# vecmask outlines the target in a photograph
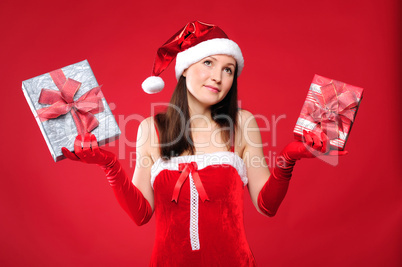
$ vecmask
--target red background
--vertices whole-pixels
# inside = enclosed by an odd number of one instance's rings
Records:
[[[245,57],[245,68],[239,80],[241,106],[256,114],[267,116],[272,124],[271,116],[287,115],[278,123],[276,131],[262,132],[263,139],[270,144],[264,148],[265,153],[279,152],[293,138],[292,131],[314,73],[365,88],[364,97],[346,148],[350,153],[335,167],[319,160],[303,160],[297,164],[288,194],[276,217],[270,218],[258,214],[247,195],[245,205],[245,221],[247,237],[259,266],[401,266],[402,224],[400,153],[400,110],[397,106],[401,100],[400,71],[400,29],[396,26],[400,15],[398,1],[253,1],[137,1],[17,1],[3,0],[0,4],[1,50],[1,134],[0,239],[0,266],[144,266],[148,264],[153,244],[155,223],[154,218],[145,226],[137,227],[118,205],[101,170],[96,167],[68,161],[54,163],[21,90],[22,81],[87,58],[108,101],[116,105],[114,112],[123,132],[122,138],[135,141],[138,121],[132,120],[125,124],[123,119],[133,114],[149,117],[152,103],[168,101],[175,83],[172,67],[162,75],[167,85],[161,94],[152,96],[144,94],[139,85],[149,75],[157,48],[189,21],[196,19],[221,26],[241,47]],[[129,158],[134,149],[124,142],[118,141],[108,148],[126,158],[122,162],[128,173],[133,173]],[[277,145],[271,141],[275,133]]]

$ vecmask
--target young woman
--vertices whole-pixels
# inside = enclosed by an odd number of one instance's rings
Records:
[[[286,193],[295,163],[298,159],[314,157],[312,152],[330,155],[342,155],[347,152],[329,151],[328,139],[324,134],[317,136],[312,133],[304,133],[304,142],[291,142],[279,155],[271,175],[265,161],[258,126],[252,114],[237,107],[237,77],[243,69],[244,61],[239,46],[228,38],[224,32],[216,26],[195,21],[188,24],[164,44],[158,51],[152,76],[143,83],[144,90],[149,93],[156,93],[164,87],[159,75],[176,57],[176,75],[178,82],[167,111],[146,119],[140,124],[137,139],[137,153],[136,166],[132,183],[125,173],[115,155],[98,147],[97,141],[94,135],[77,136],[73,153],[63,148],[64,155],[73,160],[97,164],[103,169],[120,204],[138,226],[147,223],[154,212],[156,219],[156,238],[150,266],[255,266],[255,261],[246,239],[243,223],[243,203],[244,187],[247,186],[253,203],[260,213],[271,216],[275,214]]]

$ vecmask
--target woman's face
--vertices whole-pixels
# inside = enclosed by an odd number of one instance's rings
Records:
[[[188,90],[191,94],[190,98],[194,98],[203,104],[210,106],[220,102],[228,93],[232,85],[236,66],[236,62],[233,57],[226,55],[213,55],[205,58],[196,63],[193,64],[182,73],[186,78],[186,85]]]

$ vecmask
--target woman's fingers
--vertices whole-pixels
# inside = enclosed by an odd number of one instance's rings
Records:
[[[91,147],[91,134],[89,133],[85,133],[84,138],[82,144],[83,150],[82,148],[83,152],[84,155],[88,155],[92,152]]]
[[[81,135],[77,135],[74,141],[74,151],[77,152],[77,151],[82,149],[82,139]]]
[[[80,160],[77,156],[66,148],[65,147],[61,147],[63,148],[61,149],[64,156],[69,159],[77,161]]]
[[[69,151],[68,149],[63,147],[62,150],[63,154],[68,158],[74,160],[80,160],[81,162],[90,163],[103,164],[103,162],[108,160],[106,155],[103,152],[99,147],[95,134],[87,133],[86,134],[77,136],[74,142],[74,152]]]
[[[313,144],[313,140],[310,134],[312,132],[308,132],[304,130],[303,133],[303,137],[305,142],[308,146],[312,146]]]
[[[323,132],[321,132],[320,137],[315,134],[316,133],[311,132],[303,131],[303,138],[304,142],[307,146],[307,148],[313,155],[318,156],[321,154],[323,155],[336,156],[343,156],[348,154],[348,151],[331,150],[330,145],[330,141],[327,135]]]
[[[80,158],[82,158],[83,154],[82,153],[82,137],[81,135],[77,135],[77,136],[74,142],[74,153]]]
[[[303,134],[305,142],[307,145],[315,150],[320,152],[322,151],[323,143],[321,139],[316,135],[312,132],[303,131],[304,134]]]
[[[96,137],[94,134],[91,134],[90,138],[91,142],[91,146],[92,150],[96,155],[100,153],[100,151]]]
[[[321,139],[316,135],[314,133],[310,132],[311,136],[313,140],[313,143],[312,148],[317,151],[320,151],[321,153],[322,144],[323,146]]]

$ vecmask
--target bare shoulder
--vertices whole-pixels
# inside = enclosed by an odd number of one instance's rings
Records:
[[[250,111],[246,110],[241,110],[239,113],[239,128],[241,135],[241,147],[242,159],[248,154],[253,153],[262,153],[262,143],[260,130],[257,122],[255,116]]]
[[[255,116],[249,111],[244,109],[239,109],[238,114],[240,115],[238,115],[241,120],[246,120],[251,118]]]
[[[237,151],[239,151],[241,156],[242,155],[243,155],[249,142],[250,142],[250,129],[253,129],[258,128],[254,115],[249,111],[244,109],[240,109],[238,113],[238,119],[236,135]]]
[[[246,130],[248,127],[253,126],[256,124],[255,118],[253,114],[249,111],[244,109],[240,109],[238,113],[238,121],[239,127],[242,132]]]
[[[151,126],[153,126],[154,122],[154,120],[152,116],[148,117],[141,121],[140,126],[139,124],[139,129],[140,127],[142,131],[152,131]]]

